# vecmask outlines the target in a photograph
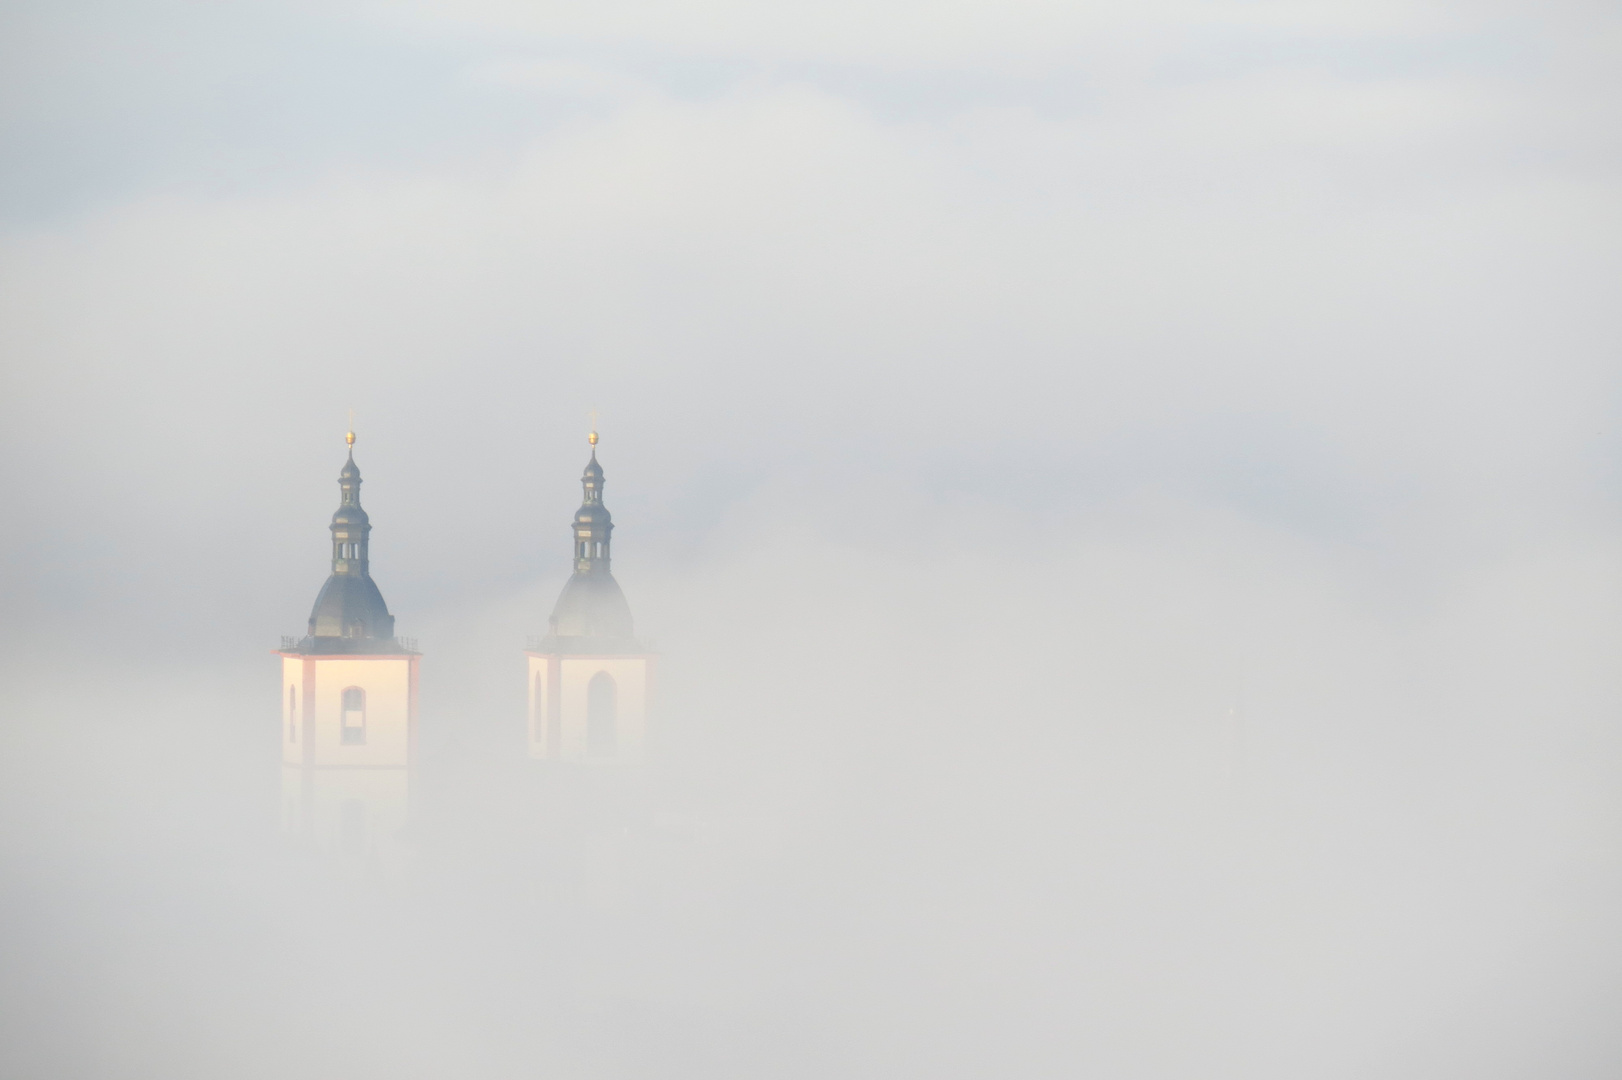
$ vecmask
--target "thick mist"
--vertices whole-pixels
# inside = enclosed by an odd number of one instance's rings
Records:
[[[13,6],[0,42],[0,877],[0,1074],[21,1077],[998,1077],[1607,1079],[1622,1065],[1622,676],[1622,444],[1618,438],[1618,20],[1584,4],[762,6],[745,4],[188,6]],[[278,640],[301,632],[323,578],[351,407],[377,584],[422,657],[420,743],[408,824],[389,860],[309,850],[278,829]],[[524,652],[563,586],[592,408],[616,527],[613,569],[658,657],[647,763],[638,769],[574,768],[526,757]]]

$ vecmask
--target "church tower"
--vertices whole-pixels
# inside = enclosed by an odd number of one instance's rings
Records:
[[[282,711],[283,829],[310,838],[319,849],[372,856],[392,849],[406,818],[408,788],[416,741],[419,655],[412,640],[395,637],[394,620],[369,572],[369,517],[360,504],[361,475],[353,459],[354,432],[345,435],[351,451],[338,479],[342,498],[329,526],[332,546],[331,574],[317,596],[303,639],[283,638]]]
[[[550,616],[549,633],[528,649],[529,749],[533,758],[589,762],[635,762],[641,758],[645,746],[647,701],[654,657],[646,645],[635,638],[631,613],[623,592],[611,572],[612,517],[603,502],[604,472],[596,458],[597,432],[590,433],[591,457],[581,478],[585,497],[573,520],[573,570]]]

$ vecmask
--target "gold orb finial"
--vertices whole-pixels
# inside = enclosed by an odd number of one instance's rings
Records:
[[[346,433],[346,445],[352,449],[355,442],[355,434],[353,430],[353,426],[354,409],[348,410],[349,429]]]
[[[599,437],[597,431],[591,431],[588,436],[588,441],[591,446],[595,447],[599,441]]]

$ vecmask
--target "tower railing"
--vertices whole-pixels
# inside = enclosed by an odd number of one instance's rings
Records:
[[[567,637],[560,639],[557,635],[527,635],[525,647],[526,651],[542,651],[554,645],[561,640],[565,641],[590,643],[593,639],[589,637],[583,637],[575,638]],[[641,648],[649,652],[656,651],[657,645],[655,639],[644,637],[626,639],[607,639],[611,641],[633,641]]]
[[[281,650],[286,651],[299,651],[308,638],[285,635],[281,635]],[[419,651],[418,638],[398,636],[391,640],[403,651],[415,653]]]

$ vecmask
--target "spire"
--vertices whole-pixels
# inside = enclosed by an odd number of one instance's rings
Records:
[[[599,435],[594,429],[587,438],[591,448],[591,455],[582,476],[583,504],[575,516],[573,525],[575,544],[575,568],[577,573],[596,574],[609,574],[611,562],[610,550],[613,525],[611,515],[603,504],[604,471],[594,456]]]
[[[318,596],[309,621],[309,634],[312,639],[341,639],[357,647],[393,643],[395,622],[369,572],[369,517],[360,504],[361,475],[352,455],[355,435],[352,429],[344,437],[350,453],[339,475],[340,503],[329,524],[332,546],[331,575]]]
[[[606,640],[622,648],[634,643],[632,615],[621,589],[611,573],[611,549],[612,517],[603,503],[604,471],[596,458],[597,434],[594,429],[587,438],[593,450],[582,475],[583,501],[572,522],[574,571],[561,593],[551,615],[549,642],[593,640],[593,647],[603,647]]]
[[[359,491],[362,479],[353,457],[354,434],[352,430],[346,433],[346,443],[349,448],[348,458],[338,477],[341,494],[340,506],[334,514],[329,528],[332,534],[332,573],[337,574],[349,574],[365,576],[369,573],[369,533],[371,528],[368,516],[360,504]]]

